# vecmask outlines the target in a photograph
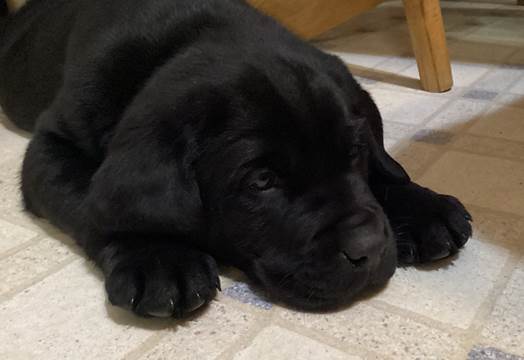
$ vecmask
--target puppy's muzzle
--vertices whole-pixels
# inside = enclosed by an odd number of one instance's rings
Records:
[[[373,267],[377,266],[380,262],[386,249],[391,241],[388,235],[387,226],[383,219],[383,216],[379,216],[378,211],[365,208],[362,208],[352,214],[335,225],[335,231],[341,254],[349,263],[354,268],[358,268],[366,266]]]

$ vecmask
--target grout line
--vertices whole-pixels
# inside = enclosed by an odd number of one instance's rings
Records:
[[[403,308],[390,304],[382,300],[374,299],[368,300],[370,305],[379,310],[391,313],[396,315],[402,318],[407,318],[415,322],[433,329],[435,329],[445,333],[451,334],[461,338],[466,335],[467,330],[448,323],[442,322],[434,319],[425,315]]]
[[[420,169],[419,174],[420,172],[419,178],[423,177],[430,169],[433,165],[441,159],[447,152],[452,151],[456,151],[457,150],[453,147],[457,139],[464,135],[468,133],[471,128],[482,119],[486,112],[497,105],[490,101],[491,104],[486,104],[484,111],[480,115],[476,116],[470,121],[464,124],[460,129],[453,133],[452,140],[447,144],[443,145],[443,151],[439,152],[433,159],[432,163],[428,161],[426,165]],[[464,90],[473,89],[476,84],[480,82],[490,74],[494,71],[490,70],[474,82],[468,87]],[[424,121],[420,125],[415,132],[420,130],[424,128],[428,123],[436,117],[436,114],[432,114]],[[444,106],[447,106],[458,100],[463,98],[457,98],[445,103]],[[478,155],[488,156],[484,154],[480,154]]]
[[[45,235],[36,233],[35,235],[24,242],[23,243],[13,247],[1,253],[0,254],[0,261],[5,259],[11,256],[16,254],[21,251],[33,245],[35,245],[45,238]]]
[[[261,331],[271,323],[272,316],[269,314],[265,317],[259,316],[259,315],[255,317],[256,320],[251,329],[245,334],[232,344],[219,355],[216,359],[219,360],[226,360],[233,359],[234,355],[240,351],[249,347]],[[230,303],[235,300],[229,299],[230,301],[225,301],[226,304]]]
[[[214,300],[224,305],[229,306],[243,313],[247,313],[253,316],[254,322],[251,327],[244,336],[240,337],[237,341],[229,345],[216,359],[228,359],[230,354],[236,352],[237,348],[243,348],[244,344],[251,341],[266,326],[269,321],[264,319],[259,312],[246,311],[246,308],[240,308],[235,306],[238,302],[225,296],[217,296]],[[149,337],[141,344],[124,355],[123,359],[128,360],[135,360],[139,359],[157,346],[173,329],[166,329],[153,334]],[[205,314],[195,316],[205,316]]]
[[[28,226],[28,223],[20,220],[19,218],[13,218],[9,216],[4,215],[0,215],[0,220],[5,221],[17,226],[36,233],[40,235],[52,236],[63,232],[50,223],[45,219],[35,217],[27,212],[23,209],[14,208],[2,209],[4,210],[8,210],[14,213],[20,214],[24,214],[27,220],[31,222]]]
[[[73,253],[63,261],[56,265],[52,267],[48,270],[42,273],[37,275],[28,281],[1,295],[0,296],[0,303],[4,302],[11,299],[20,293],[29,288],[35,285],[43,280],[48,277],[60,271],[75,261],[79,259],[79,257]]]
[[[127,360],[135,360],[140,358],[148,352],[156,347],[161,341],[163,339],[169,334],[169,330],[161,330],[154,333],[146,339],[140,344],[132,350],[127,353],[121,358]]]
[[[512,255],[506,262],[503,268],[500,272],[494,285],[492,290],[484,300],[476,314],[468,330],[468,335],[463,342],[463,347],[469,349],[473,348],[473,346],[477,344],[482,336],[482,330],[485,326],[495,306],[497,301],[507,286],[522,256],[516,256]]]
[[[361,357],[366,360],[373,359],[387,360],[389,357],[374,352],[359,345],[351,345],[351,352],[348,352],[349,350],[345,343],[334,336],[325,333],[317,330],[288,321],[284,319],[276,313],[271,323],[272,324],[279,326],[293,332],[309,338],[313,340],[329,346],[350,355],[356,355]]]
[[[445,108],[447,108],[451,105],[459,99],[449,98],[449,100],[447,101],[435,111],[433,113],[426,117],[426,119],[420,123],[416,125],[410,130],[413,135],[422,130],[425,129],[426,125],[430,122]],[[417,171],[418,175],[417,177],[420,178],[448,151],[448,146],[446,146],[450,144],[441,145],[442,151],[438,152],[434,155]],[[414,142],[411,135],[407,142]],[[458,136],[458,133],[457,133],[452,136]]]

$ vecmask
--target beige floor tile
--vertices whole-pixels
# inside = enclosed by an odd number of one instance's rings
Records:
[[[346,64],[362,66],[367,68],[371,68],[387,59],[391,55],[366,51],[364,46],[366,37],[370,34],[362,33],[349,33],[342,37],[331,40],[321,41],[315,43],[319,48],[342,59]]]
[[[368,32],[386,31],[393,27],[405,26],[405,18],[403,5],[399,4],[396,6],[390,6],[386,3],[382,3],[381,5],[361,16],[354,17],[345,23],[329,31],[325,34],[319,36],[319,38],[329,38],[346,36],[351,33]]]
[[[21,179],[20,174],[22,163],[21,158],[16,158],[0,163],[0,216],[10,212],[14,212],[21,209],[20,185]]]
[[[384,55],[378,55],[362,53],[355,51],[346,50],[344,51],[334,48],[330,49],[325,47],[320,48],[338,57],[347,64],[351,66],[354,65],[361,66],[367,68],[371,68],[384,61],[387,60],[388,57]]]
[[[0,282],[0,296],[22,286],[29,283],[39,276],[74,258],[71,248],[72,244],[64,244],[61,240],[50,238],[45,238],[29,246],[6,258],[0,260],[0,274],[2,274],[2,282]]]
[[[103,283],[97,274],[82,259],[69,265],[62,270],[31,287],[7,301],[0,304],[0,319],[2,319],[2,331],[0,331],[0,358],[7,359],[22,357],[33,359],[120,359],[122,355],[139,345],[151,335],[172,325],[172,321],[166,321],[139,319],[129,314],[106,305]]]
[[[494,63],[503,63],[515,52],[516,48],[512,45],[506,45],[481,42],[458,40],[460,41],[453,40],[448,42],[448,48],[452,61],[457,61],[465,63],[475,63],[483,65],[488,65]],[[488,44],[490,51],[486,51],[486,47]]]
[[[489,15],[493,13],[491,12],[487,13],[483,11],[476,14],[472,12],[468,15],[468,10],[491,10],[499,8],[501,4],[496,1],[485,2],[481,1],[467,2],[469,1],[453,1],[445,0],[441,2],[441,6],[445,9],[458,9],[467,10],[463,12],[466,16],[466,18],[485,19],[486,23],[492,22],[500,18],[497,16]]]
[[[392,27],[386,31],[383,31],[372,33],[361,39],[359,43],[352,44],[359,52],[371,54],[382,55],[387,57],[397,55],[412,54],[412,50],[411,43],[407,26],[400,26]]]
[[[524,77],[522,78],[510,88],[507,90],[511,93],[521,95],[521,98],[524,97]],[[523,72],[524,74],[524,71]]]
[[[451,146],[455,149],[468,151],[489,156],[505,157],[511,159],[524,160],[524,143],[520,142],[510,141],[502,139],[484,137],[475,135],[463,134],[455,139]]]
[[[21,227],[0,219],[0,254],[6,251],[22,244],[26,242],[35,237],[38,234],[26,228]]]
[[[349,351],[356,346],[363,348],[393,359],[447,359],[459,350],[459,343],[453,336],[406,318],[377,309],[361,303],[357,304],[346,310],[326,315],[310,314],[285,310],[280,310],[280,316],[285,319],[301,326],[306,327],[338,339]]]
[[[506,62],[509,64],[520,66],[524,66],[524,48],[522,48],[519,50],[509,57],[509,58]]]
[[[405,75],[406,70],[403,73],[396,76],[397,79],[385,78],[376,82],[375,87],[376,88],[395,92],[415,94],[425,96],[435,96],[439,98],[450,100],[458,98],[462,96],[466,88],[458,86],[454,86],[449,90],[445,92],[436,94],[431,94],[422,89],[419,78],[419,75]],[[419,70],[413,69],[414,73],[415,73]]]
[[[472,215],[474,220],[473,224],[474,226],[475,238],[486,243],[489,243],[500,246],[505,246],[510,248],[514,248],[514,245],[522,244],[522,240],[524,236],[524,219],[517,216],[511,216],[506,213],[500,213],[478,208],[471,206],[467,209]]]
[[[492,70],[484,77],[471,86],[476,89],[480,89],[488,91],[497,92],[505,91],[512,86],[513,83],[523,74],[522,69],[512,66],[508,66],[504,65],[504,66],[497,67]]]
[[[465,63],[454,61],[452,64],[452,72],[453,76],[454,86],[458,86],[465,87],[469,86],[479,79],[489,71],[489,66],[469,63]]]
[[[510,212],[523,216],[524,212],[524,168],[521,163],[508,160],[452,151],[445,154],[420,178],[421,183],[439,192],[457,196],[463,201],[470,204],[502,211]]]
[[[393,139],[398,141],[401,140],[405,141],[410,140],[413,135],[414,135],[416,131],[416,127],[412,125],[391,121],[388,120],[383,122],[384,138],[387,139]]]
[[[394,56],[385,61],[386,62],[381,63],[374,67],[375,70],[394,73],[396,74],[401,72],[408,68],[415,67],[417,70],[415,77],[418,75],[418,69],[416,66],[416,59],[411,55],[406,55],[404,56]]]
[[[29,139],[5,128],[1,123],[1,118],[2,116],[0,112],[0,162],[14,158],[21,158],[23,155],[27,146]]]
[[[489,71],[489,66],[483,64],[467,63],[456,61],[452,61],[453,85],[455,87],[467,87],[474,83],[474,82],[478,80]],[[418,71],[418,67],[414,65],[402,71],[401,74],[406,76],[415,77],[415,78],[419,76]]]
[[[344,61],[349,64],[362,66],[367,68],[371,68],[393,56],[398,56],[412,53],[411,45],[407,28],[402,27],[392,27],[389,31],[371,32],[370,33],[364,32],[350,33],[342,37],[331,40],[315,42],[315,44],[324,50],[338,56]]]
[[[524,261],[521,261],[518,267],[513,274],[507,286],[497,301],[493,311],[487,321],[487,325],[482,332],[483,336],[489,339],[490,343],[507,351],[524,357],[524,287],[521,285],[524,284]]]
[[[511,107],[524,108],[524,96],[522,95],[511,94],[503,93],[498,96],[495,100],[495,102]]]
[[[250,345],[250,346],[243,350],[233,357],[234,360],[287,360],[291,359],[310,360],[355,360],[360,358],[358,357],[349,355],[345,353],[316,341],[277,326],[269,326],[260,332]]]
[[[412,125],[417,125],[422,123],[431,115],[445,104],[449,99],[444,97],[404,92],[393,91],[385,89],[378,88],[373,90],[371,94],[382,114],[384,121],[392,121]]]
[[[409,146],[410,142],[409,139],[402,140],[391,138],[384,138],[384,146],[386,150],[389,154],[393,154],[395,151],[399,151],[408,146]]]
[[[410,142],[410,143],[392,147],[390,153],[396,160],[402,164],[405,169],[412,178],[416,178],[422,174],[421,171],[423,171],[438,153],[442,150],[435,146],[419,142]]]
[[[385,290],[374,298],[393,305],[459,328],[466,329],[470,326],[477,312],[492,289],[501,270],[509,257],[509,250],[495,245],[478,241],[475,236],[452,262],[447,260],[435,264],[416,268],[410,267],[399,269]]]
[[[489,136],[524,142],[524,120],[524,109],[513,107],[504,107],[494,106],[485,115],[470,128],[468,132],[472,134]]]
[[[140,359],[149,359],[153,360],[164,359],[191,360],[196,359],[201,360],[214,359],[227,349],[235,342],[244,337],[251,327],[255,325],[256,319],[254,316],[240,311],[217,301],[213,301],[204,313],[197,317],[173,328],[154,348],[143,355]]]
[[[524,38],[522,35],[522,17],[516,16],[512,18],[507,17],[503,18],[502,17],[497,21],[491,24],[484,26],[468,35],[467,39],[473,41],[484,43],[488,46],[491,44],[501,44],[519,47],[524,47]]]
[[[426,128],[444,131],[455,132],[463,130],[465,126],[472,124],[472,122],[479,118],[481,114],[485,111],[489,104],[489,103],[482,101],[465,100],[461,99],[453,102],[447,106],[440,112],[433,117],[425,126]]]
[[[55,232],[56,230],[49,225],[45,220],[36,218],[24,211],[23,206],[22,195],[20,189],[20,177],[21,159],[16,158],[2,163],[0,163],[0,218],[38,233]]]

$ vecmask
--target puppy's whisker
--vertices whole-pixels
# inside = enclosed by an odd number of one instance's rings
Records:
[[[401,230],[410,229],[413,227],[409,224],[402,224],[404,225],[392,226],[392,230]]]

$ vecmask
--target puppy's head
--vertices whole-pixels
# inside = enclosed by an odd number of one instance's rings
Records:
[[[203,247],[214,255],[239,267],[280,300],[300,308],[317,309],[332,307],[345,303],[368,285],[384,283],[393,273],[396,266],[396,249],[391,229],[383,211],[370,190],[369,182],[381,178],[391,182],[404,180],[406,176],[401,167],[383,151],[380,116],[368,94],[361,89],[342,64],[331,58],[320,71],[313,65],[280,58],[270,64],[252,65],[242,68],[227,85],[207,91],[198,101],[204,105],[207,115],[198,133],[200,154],[195,166],[208,232]]]

